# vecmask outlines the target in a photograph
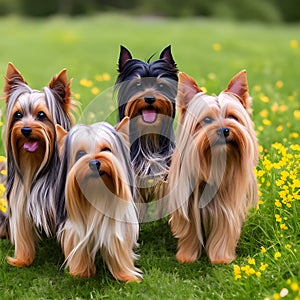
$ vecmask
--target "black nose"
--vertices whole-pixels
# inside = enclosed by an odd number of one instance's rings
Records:
[[[32,132],[32,129],[29,127],[23,127],[21,130],[22,134],[26,137],[29,137]]]
[[[226,138],[228,137],[230,133],[230,129],[225,127],[226,128],[221,128],[217,130],[217,135],[221,136],[225,138]]]
[[[90,161],[89,162],[89,166],[92,171],[99,171],[99,169],[101,165],[100,161],[96,160],[92,160]]]
[[[153,104],[155,101],[155,97],[151,95],[146,95],[148,96],[144,96],[144,101],[148,104]]]

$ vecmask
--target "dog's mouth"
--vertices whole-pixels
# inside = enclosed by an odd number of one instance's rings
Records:
[[[158,114],[156,109],[152,107],[149,107],[142,109],[140,112],[142,116],[143,121],[146,123],[153,123],[155,122],[157,118],[157,114]]]
[[[23,146],[24,150],[28,152],[33,153],[38,149],[39,145],[38,141],[28,141],[26,142],[25,142]]]
[[[108,175],[106,174],[108,173],[103,170],[93,170],[90,176],[92,178],[97,178],[101,177],[105,175]]]
[[[217,139],[216,139],[214,143],[210,146],[212,147],[217,146],[227,146],[238,147],[237,143],[234,140],[226,138],[219,138]]]

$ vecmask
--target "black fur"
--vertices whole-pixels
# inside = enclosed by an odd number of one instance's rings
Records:
[[[147,89],[152,89],[166,97],[172,104],[173,109],[172,115],[166,118],[160,130],[156,135],[155,142],[151,142],[151,136],[144,135],[140,136],[140,132],[135,122],[135,118],[131,119],[129,128],[130,142],[130,155],[136,175],[144,177],[149,175],[158,176],[163,180],[165,179],[163,172],[169,168],[174,147],[175,147],[175,141],[173,127],[173,123],[176,111],[176,99],[178,84],[178,71],[177,66],[171,54],[171,46],[166,47],[161,53],[159,59],[154,61],[150,62],[151,58],[146,62],[138,59],[134,59],[128,49],[121,45],[118,63],[118,70],[119,74],[116,83],[115,89],[118,93],[118,120],[121,121],[125,116],[126,104],[133,98],[135,94],[142,92]],[[155,166],[151,161],[159,161]],[[160,84],[163,79],[163,85]],[[136,84],[139,80],[139,85]],[[150,199],[145,199],[146,202]]]

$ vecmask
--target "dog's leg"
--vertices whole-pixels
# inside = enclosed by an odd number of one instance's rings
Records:
[[[31,265],[34,259],[35,255],[35,248],[36,234],[32,224],[31,223],[28,216],[24,215],[20,215],[13,217],[13,214],[10,220],[11,232],[11,236],[12,240],[15,245],[15,258],[11,257],[7,257],[7,261],[10,265],[18,267],[26,267]]]
[[[237,243],[239,239],[241,230],[241,223],[239,215],[234,211],[230,208],[222,207],[214,205],[214,208],[209,215],[205,215],[210,219],[211,228],[209,229],[207,242],[206,245],[206,251],[208,256],[210,260],[213,264],[226,264],[230,263],[235,259],[235,255]]]
[[[175,237],[178,238],[178,242],[176,258],[180,263],[191,263],[197,260],[201,255],[202,248],[202,244],[197,234],[196,226],[195,222],[188,220],[181,215],[177,210],[172,215],[170,222],[172,232]]]
[[[69,268],[69,272],[73,277],[79,276],[77,277],[87,278],[95,275],[96,269],[94,262],[94,258],[90,254],[86,246],[79,247],[77,250],[71,253],[76,246],[74,243],[74,235],[70,236],[68,231],[66,230],[64,234],[64,238],[63,247],[65,257],[67,260],[67,265]]]
[[[126,241],[122,242],[118,239],[114,238],[113,244],[110,251],[103,246],[101,253],[104,261],[107,265],[110,271],[114,277],[118,280],[125,282],[139,282],[143,279],[139,269],[134,266],[134,254],[132,248]]]

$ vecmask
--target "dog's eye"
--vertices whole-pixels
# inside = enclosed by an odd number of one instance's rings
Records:
[[[204,118],[203,121],[205,124],[211,124],[213,122],[213,118],[207,116],[207,117]]]
[[[47,118],[47,116],[43,111],[39,111],[41,112],[38,112],[37,117],[37,119],[41,121]]]
[[[232,119],[238,121],[240,120],[235,116],[233,115],[228,115],[228,117],[226,118]]]
[[[23,118],[23,114],[19,111],[18,111],[14,113],[14,118],[17,119],[22,119]]]
[[[159,83],[158,86],[159,89],[162,90],[166,87],[165,86],[163,83]]]
[[[136,87],[139,88],[143,87],[142,86],[142,82],[141,81],[137,81],[136,83]]]
[[[86,153],[84,150],[79,150],[76,154],[75,160],[77,161],[82,157],[87,154]]]
[[[111,152],[111,149],[109,147],[105,147],[100,151],[102,152],[106,151],[107,152]]]

